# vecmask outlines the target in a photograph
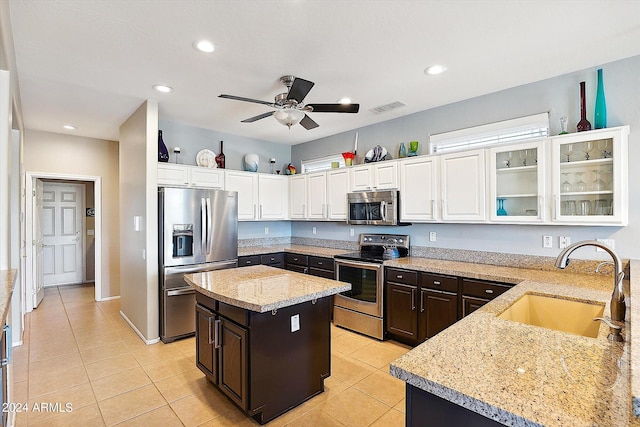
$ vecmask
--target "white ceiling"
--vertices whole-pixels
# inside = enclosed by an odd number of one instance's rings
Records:
[[[117,140],[121,123],[146,99],[157,99],[161,118],[198,127],[286,144],[297,144],[434,107],[640,54],[640,1],[443,1],[335,1],[301,0],[280,1],[96,0],[9,0],[25,127],[32,129]],[[309,131],[298,125],[289,130],[271,117],[249,124],[239,121],[269,111],[267,106],[217,98],[223,93],[270,101],[283,90],[278,77],[289,73],[317,83],[304,103],[334,103],[346,95],[361,105],[359,114],[309,113],[321,127]],[[399,100],[408,106],[377,116],[369,109]],[[194,50],[193,41],[207,37],[217,48],[209,55]],[[440,76],[426,76],[422,70],[435,63],[445,64],[449,69]],[[160,83],[174,87],[172,94],[160,94],[151,87]],[[75,132],[61,128],[67,122],[79,127]]]

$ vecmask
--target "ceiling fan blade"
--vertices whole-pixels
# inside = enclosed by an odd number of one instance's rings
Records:
[[[254,103],[256,103],[273,107],[275,107],[275,104],[265,101],[248,98],[230,95],[222,94],[218,96],[221,98],[236,100]]]
[[[314,83],[300,78],[295,77],[293,84],[290,89],[288,94],[287,99],[294,99],[300,104],[309,92],[314,85]]]
[[[357,113],[359,110],[359,104],[307,104],[306,107],[312,107],[314,112],[324,113],[328,112],[341,113]]]
[[[319,125],[307,115],[305,113],[305,117],[300,121],[300,123],[305,129],[309,130],[318,127]]]
[[[274,110],[270,112],[265,113],[240,121],[243,123],[251,123],[256,121],[273,115],[274,114]]]

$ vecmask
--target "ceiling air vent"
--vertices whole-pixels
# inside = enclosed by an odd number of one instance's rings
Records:
[[[395,102],[369,109],[369,111],[375,114],[379,114],[391,111],[392,110],[404,107],[407,105],[399,101],[397,101]]]

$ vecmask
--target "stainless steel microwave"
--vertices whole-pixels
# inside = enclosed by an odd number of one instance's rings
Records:
[[[347,223],[355,225],[389,225],[387,226],[402,225],[399,221],[399,194],[397,190],[389,190],[385,191],[368,191],[347,193],[348,207],[348,216]]]

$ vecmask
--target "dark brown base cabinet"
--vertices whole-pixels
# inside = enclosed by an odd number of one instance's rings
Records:
[[[465,278],[461,278],[462,286],[462,317],[466,316],[484,305],[493,299],[510,289],[514,285]]]
[[[430,426],[437,427],[443,426],[458,427],[465,427],[469,426],[478,427],[488,427],[501,426],[504,425],[481,415],[423,390],[408,384],[406,386],[406,420],[405,425],[408,427],[426,427]]]
[[[323,391],[324,381],[330,374],[330,310],[329,297],[278,309],[275,313],[258,313],[235,307],[196,293],[196,365],[214,385],[241,409],[259,423],[264,424]],[[291,333],[291,317],[299,314],[300,329]]]
[[[458,296],[457,291],[458,283],[456,277],[440,276],[408,270],[389,268],[386,272],[386,317],[387,325],[386,330],[389,336],[393,338],[411,345],[416,345],[435,335],[458,320]]]
[[[242,256],[238,257],[238,267],[242,267],[254,265],[267,265],[278,268],[284,268],[284,253],[280,252],[278,253],[273,253],[260,255],[256,255]]]

